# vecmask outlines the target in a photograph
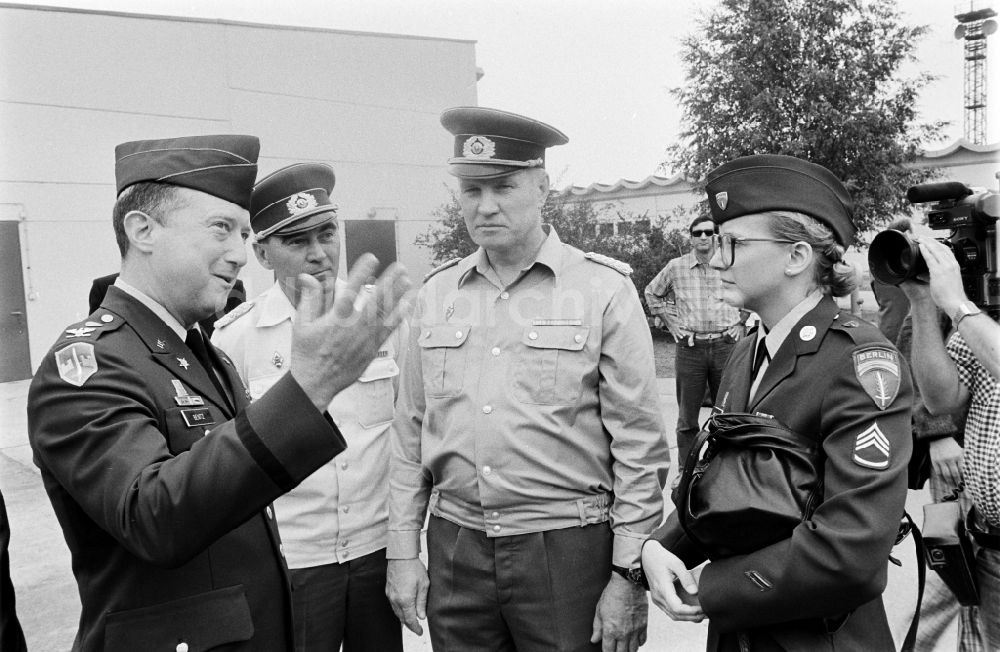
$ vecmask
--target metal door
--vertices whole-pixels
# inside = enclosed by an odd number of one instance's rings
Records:
[[[0,382],[5,382],[29,378],[31,374],[26,308],[23,281],[19,231],[19,221],[0,221]]]

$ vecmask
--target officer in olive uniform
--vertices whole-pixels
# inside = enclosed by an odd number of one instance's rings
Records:
[[[398,616],[410,628],[419,632],[424,603],[435,650],[633,650],[645,640],[647,596],[636,580],[641,542],[661,521],[663,487],[669,456],[655,382],[651,335],[627,265],[562,243],[554,230],[542,224],[541,211],[550,187],[544,164],[545,148],[567,142],[565,134],[546,124],[502,110],[463,106],[443,112],[441,122],[456,138],[449,171],[459,179],[459,201],[466,226],[480,250],[433,271],[419,293],[391,435],[388,593]],[[428,576],[418,556],[420,533],[427,511]]]
[[[881,597],[887,581],[887,561],[903,514],[911,449],[910,412],[912,387],[906,363],[876,327],[839,310],[833,297],[850,293],[854,271],[840,263],[855,231],[852,200],[842,183],[823,167],[789,156],[764,155],[739,158],[712,171],[706,181],[712,217],[720,226],[719,246],[711,264],[720,269],[726,301],[759,313],[763,327],[737,344],[726,368],[714,411],[747,412],[772,417],[800,434],[815,438],[824,455],[822,501],[789,538],[751,553],[712,561],[701,568],[706,556],[685,537],[674,512],[643,547],[643,565],[655,602],[676,620],[709,619],[708,650],[895,650]],[[698,594],[681,605],[672,585],[675,579]]]
[[[122,272],[96,312],[66,330],[40,364],[28,394],[28,428],[34,457],[70,550],[83,608],[73,649],[83,652],[163,649],[181,652],[211,649],[275,651],[291,649],[291,614],[288,578],[270,503],[347,446],[335,424],[322,410],[363,371],[399,318],[395,301],[407,284],[397,271],[387,272],[374,291],[383,316],[364,310],[347,324],[339,315],[353,314],[353,298],[375,266],[370,258],[353,270],[347,289],[329,311],[322,304],[324,294],[315,279],[300,279],[302,297],[291,355],[303,361],[252,404],[228,357],[206,343],[195,323],[221,308],[245,259],[250,195],[257,169],[258,139],[250,136],[199,136],[125,143],[116,149],[117,198],[113,221],[122,257]]]

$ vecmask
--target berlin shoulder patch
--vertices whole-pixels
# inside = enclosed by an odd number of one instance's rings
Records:
[[[893,402],[898,394],[900,386],[900,362],[899,353],[893,349],[878,345],[861,347],[852,353],[855,372],[858,379],[865,391],[873,400],[880,410],[886,410]]]
[[[877,423],[873,424],[857,435],[853,455],[853,460],[856,464],[868,468],[880,470],[887,468],[890,462],[891,448],[889,441],[880,430]]]
[[[93,343],[81,342],[75,342],[55,352],[55,358],[60,378],[74,386],[81,387],[98,369]]]

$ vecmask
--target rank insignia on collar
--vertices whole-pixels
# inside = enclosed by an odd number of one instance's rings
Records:
[[[190,364],[186,359],[182,357],[178,357],[177,360],[179,364],[182,368],[186,370],[189,368]]]
[[[98,365],[94,350],[94,345],[90,343],[77,342],[64,347],[55,353],[55,357],[59,375],[61,379],[75,386],[80,387],[98,370]]]
[[[455,307],[453,303],[446,307],[445,316],[445,320],[449,322],[455,311]]]
[[[162,339],[157,339],[156,344],[159,349],[161,349],[165,348],[165,343]]]
[[[857,464],[864,467],[881,470],[889,467],[891,446],[888,440],[881,431],[877,423],[873,423],[867,429],[857,435],[853,455],[853,461]]]
[[[89,337],[93,333],[95,329],[94,327],[80,327],[78,328],[72,328],[65,330],[69,338]]]
[[[467,139],[463,145],[463,157],[477,159],[492,159],[495,155],[495,143],[490,139],[483,136],[475,135]]]
[[[720,209],[724,211],[726,209],[728,202],[728,192],[723,191],[723,192],[716,193],[715,198],[716,202]]]
[[[899,354],[894,350],[880,346],[869,346],[857,350],[852,353],[856,376],[867,394],[871,397],[880,410],[885,410],[892,404],[898,394],[900,383],[900,367]]]
[[[283,356],[279,352],[275,351],[271,359],[272,364],[279,369],[283,366],[284,362]]]

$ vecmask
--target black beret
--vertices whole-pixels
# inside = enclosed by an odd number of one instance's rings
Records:
[[[547,124],[510,112],[482,107],[454,107],[443,112],[440,119],[443,126],[455,136],[454,156],[448,160],[450,173],[460,178],[488,179],[507,175],[522,169],[544,166],[545,148],[568,143],[568,138],[561,131]]]
[[[837,241],[845,247],[851,244],[856,229],[853,219],[853,200],[843,183],[826,168],[799,158],[783,155],[754,155],[734,159],[712,170],[707,176],[706,191],[713,220],[719,224],[744,215],[783,210],[799,212],[810,216],[831,228]]]
[[[251,226],[258,242],[273,234],[287,235],[315,228],[335,218],[338,209],[330,200],[329,195],[335,184],[335,175],[331,166],[320,163],[297,163],[280,169],[263,178],[254,186],[251,201]]]
[[[257,162],[260,146],[258,137],[245,135],[205,135],[169,139],[134,141],[118,145],[115,150],[116,162],[115,170],[118,195],[130,185],[141,182],[155,182],[176,185],[204,192],[249,209],[250,195],[257,172]]]

